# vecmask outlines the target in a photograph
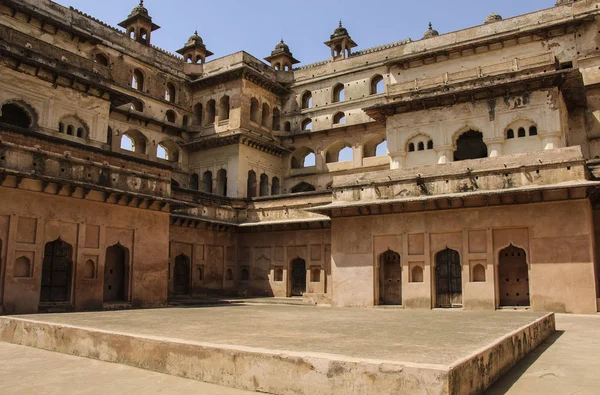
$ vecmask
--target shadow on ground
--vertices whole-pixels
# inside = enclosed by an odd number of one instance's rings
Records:
[[[497,381],[484,393],[487,395],[499,395],[506,394],[513,386],[537,360],[563,335],[565,331],[559,329],[538,347],[527,355]]]

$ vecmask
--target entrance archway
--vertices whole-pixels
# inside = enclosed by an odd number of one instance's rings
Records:
[[[42,276],[40,302],[69,302],[71,298],[72,268],[72,246],[60,239],[45,244],[42,272]]]
[[[402,305],[402,279],[400,255],[394,251],[387,249],[389,250],[380,255],[379,282],[380,289],[379,300],[380,304],[385,305]]]
[[[293,260],[291,266],[291,296],[302,296],[306,291],[306,264],[304,260],[300,258],[296,258],[298,259]]]
[[[526,253],[524,249],[511,245],[500,251],[499,255],[498,276],[499,286],[500,306],[530,306],[528,267],[526,259]]]
[[[116,244],[107,248],[104,269],[104,279],[103,302],[126,302],[128,298],[129,268],[129,251],[120,244]]]
[[[436,255],[436,307],[458,307],[462,305],[462,270],[460,262],[460,257],[458,251],[447,248]]]
[[[189,294],[190,284],[190,260],[185,254],[181,254],[175,258],[174,275],[174,287],[173,289],[175,294],[185,295]]]

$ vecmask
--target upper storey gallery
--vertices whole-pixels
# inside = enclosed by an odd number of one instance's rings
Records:
[[[290,152],[283,158],[287,176],[296,177],[293,168],[315,166],[314,172],[345,171],[371,164],[382,166],[382,161],[365,161],[377,145],[386,141],[392,168],[559,147],[576,142],[585,146],[588,156],[596,156],[595,148],[587,143],[585,126],[578,126],[573,114],[582,104],[574,94],[591,81],[598,54],[598,2],[591,0],[557,1],[556,7],[508,19],[492,14],[481,25],[441,35],[430,26],[421,40],[407,40],[356,52],[357,44],[341,22],[325,43],[330,53],[329,60],[295,68],[299,62],[282,40],[264,61],[242,52],[207,61],[212,54],[196,31],[175,56],[151,45],[151,35],[159,29],[141,1],[121,24],[122,32],[73,9],[67,9],[48,0],[3,0],[0,4],[1,31],[8,51],[28,53],[10,55],[16,58],[38,57],[37,63],[47,62],[54,70],[47,74],[26,70],[27,82],[18,86],[10,81],[26,81],[22,75],[2,73],[4,88],[0,94],[4,122],[21,119],[19,126],[34,127],[46,134],[146,159],[168,163],[181,171],[188,171],[186,143],[214,136],[254,130]],[[347,147],[353,148],[349,166],[327,166]],[[54,84],[64,95],[47,94],[45,85],[32,83],[30,76]],[[304,153],[316,155],[314,162],[306,162]],[[574,81],[568,70],[577,72],[581,81]],[[457,152],[460,146],[469,146],[470,153]],[[12,64],[11,69],[23,72],[23,66]],[[575,138],[566,138],[567,129]]]

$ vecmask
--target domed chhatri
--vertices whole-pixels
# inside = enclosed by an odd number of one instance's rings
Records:
[[[139,5],[133,8],[131,14],[130,12],[129,17],[131,17],[137,15],[149,16],[148,10],[144,7],[144,0],[140,0],[140,1]]]
[[[488,15],[485,20],[485,24],[487,24],[497,22],[502,20],[503,19],[500,15],[493,13],[489,15]]]
[[[339,37],[348,36],[349,38],[349,34],[347,30],[347,29],[342,26],[342,22],[340,19],[338,28],[335,29],[333,34],[330,37],[331,41],[332,40]]]
[[[181,54],[186,62],[191,63],[201,64],[205,63],[205,58],[214,54],[207,49],[204,43],[202,38],[198,34],[197,29],[192,36],[190,36],[187,42],[184,47],[176,51],[177,53]]]
[[[293,57],[288,45],[287,45],[282,38],[281,40],[275,47],[270,56],[266,57],[265,60],[270,62],[272,67],[279,71],[290,71],[293,64],[299,63],[299,61]]]
[[[338,26],[330,36],[330,40],[324,43],[331,49],[332,58],[333,60],[344,59],[350,57],[351,53],[351,49],[358,45],[351,39],[347,29],[343,27],[341,19]]]
[[[429,27],[427,31],[424,34],[423,38],[425,39],[440,35],[438,31],[433,29],[432,24],[433,23],[429,22]]]
[[[140,43],[147,45],[150,45],[151,41],[150,36],[152,32],[160,28],[159,26],[152,22],[152,18],[149,14],[148,9],[144,7],[144,1],[140,0],[139,5],[133,8],[127,19],[119,23],[118,25],[124,28],[129,36]]]

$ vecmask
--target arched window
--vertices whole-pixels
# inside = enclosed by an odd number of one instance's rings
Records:
[[[168,151],[163,145],[159,144],[157,147],[157,157],[161,159],[168,160],[169,160]]]
[[[198,174],[195,173],[190,176],[190,181],[189,188],[194,190],[198,190],[199,188],[199,178]]]
[[[280,193],[280,182],[278,177],[273,177],[272,181],[271,190],[271,195],[274,196],[279,195]]]
[[[120,144],[120,148],[124,150],[131,151],[142,154],[146,154],[146,150],[147,140],[145,136],[140,132],[136,130],[130,130],[122,135]]]
[[[166,113],[166,118],[167,122],[174,123],[176,122],[176,113],[172,110],[167,110]]]
[[[411,282],[423,282],[423,269],[421,266],[417,265],[413,267],[411,271]]]
[[[174,162],[177,162],[179,158],[179,150],[177,145],[174,141],[170,140],[166,140],[158,144],[157,149],[157,156],[158,158]]]
[[[220,99],[219,110],[219,120],[222,121],[224,120],[228,120],[230,115],[230,100],[229,96],[225,95]]]
[[[344,124],[346,120],[345,115],[343,112],[339,112],[335,114],[333,118],[333,124]]]
[[[261,125],[264,127],[269,127],[269,122],[271,117],[270,114],[270,108],[268,104],[267,103],[263,103],[262,108],[262,120]]]
[[[227,171],[224,169],[220,169],[217,173],[216,190],[216,194],[220,195],[221,196],[227,196]]]
[[[30,128],[33,124],[33,118],[29,112],[23,106],[16,103],[7,103],[1,106],[0,123],[6,124],[22,128]]]
[[[280,129],[280,110],[276,108],[273,109],[272,126],[272,130],[277,131],[281,130]]]
[[[333,87],[333,91],[332,102],[336,103],[337,102],[343,102],[345,97],[344,98],[345,94],[344,85],[340,83],[338,83]]]
[[[488,155],[487,147],[483,140],[483,133],[476,131],[470,130],[460,135],[456,142],[457,149],[454,153],[454,161],[458,161],[471,159],[486,158]]]
[[[516,136],[514,134],[514,130],[512,129],[508,129],[506,133],[506,139],[512,139]]]
[[[415,150],[415,144],[413,143],[409,143],[408,146],[408,151],[410,152],[414,152]]]
[[[433,142],[432,140],[428,140],[427,143],[427,150],[429,150],[433,149]]]
[[[370,89],[370,93],[371,95],[384,93],[385,88],[384,84],[384,80],[382,76],[380,75],[375,75],[371,80]]]
[[[165,100],[171,102],[171,103],[175,103],[176,99],[176,91],[175,87],[172,83],[168,82],[165,89]]]
[[[144,89],[144,77],[142,73],[139,69],[135,69],[133,72],[131,85],[133,89],[138,89],[136,90],[143,91]]]
[[[326,152],[326,163],[331,163],[347,161],[351,161],[353,156],[352,149],[350,144],[344,141],[338,141],[329,146]]]
[[[287,120],[284,124],[284,131],[289,132],[291,131],[291,123],[288,121]]]
[[[304,168],[306,167],[315,166],[316,155],[313,150],[307,147],[301,147],[296,150],[292,155],[291,160],[291,168],[294,169]]]
[[[269,194],[269,179],[267,175],[263,173],[260,177],[260,196],[268,196]]]
[[[260,108],[258,100],[256,98],[252,98],[250,104],[250,120],[255,123],[259,124],[259,114]]]
[[[143,44],[147,44],[148,33],[147,32],[144,28],[141,28],[140,31],[138,39],[138,43],[139,42]]]
[[[302,122],[302,130],[307,131],[308,131],[312,130],[312,121],[309,117]]]
[[[251,169],[248,173],[247,184],[247,196],[248,198],[252,198],[256,197],[257,193],[257,178],[256,174],[257,173],[252,170]]]
[[[202,184],[202,191],[206,193],[212,193],[212,185],[213,177],[212,172],[207,170],[203,173]]]
[[[31,277],[31,262],[29,258],[24,256],[20,256],[15,262],[14,271],[14,277],[24,278]]]
[[[109,61],[108,57],[100,53],[97,53],[94,57],[94,62],[103,66],[108,67],[109,65]]]
[[[281,268],[276,268],[274,271],[274,281],[279,282],[283,281],[283,269]]]
[[[320,268],[312,268],[310,272],[310,281],[313,282],[320,282],[321,271]]]
[[[121,143],[120,148],[124,150],[135,152],[135,147],[134,140],[126,134],[124,134],[121,139]]]
[[[136,111],[143,112],[144,107],[144,103],[142,101],[138,100],[135,100],[128,104],[129,108],[129,110],[134,110]]]
[[[480,264],[476,264],[473,268],[472,278],[472,282],[485,282],[486,280],[486,275],[484,266]]]
[[[312,185],[310,184],[305,182],[301,182],[295,186],[291,189],[291,193],[297,193],[314,191],[317,189]]]
[[[249,281],[250,278],[249,271],[247,268],[243,268],[241,271],[241,281]]]
[[[536,136],[538,134],[537,127],[535,126],[530,126],[529,131],[529,136]]]
[[[196,103],[194,106],[194,123],[197,125],[202,125],[203,113],[203,107],[201,103]]]
[[[212,99],[207,102],[206,117],[206,121],[208,125],[212,124],[215,122],[216,112],[216,103],[214,99]]]
[[[420,141],[422,142],[418,142],[418,146],[417,147],[418,151],[423,151],[425,149],[424,142]]]
[[[312,99],[312,93],[309,91],[307,91],[302,94],[301,103],[301,108],[303,109],[307,109],[312,108],[313,104]]]
[[[229,281],[233,281],[233,270],[230,268],[228,268],[226,272],[226,280]]]
[[[84,265],[83,276],[83,277],[87,279],[91,279],[95,278],[95,263],[91,260],[87,260]]]
[[[373,136],[363,143],[363,157],[366,158],[380,156],[384,156],[388,154],[387,149],[387,142],[382,134]]]
[[[189,117],[186,115],[184,115],[182,121],[182,127],[184,127],[184,128],[188,126],[189,122]]]
[[[518,137],[526,137],[526,133],[525,128],[521,127],[519,128],[518,129]]]
[[[88,129],[84,122],[76,116],[64,116],[59,122],[59,132],[64,133],[68,135],[80,138],[86,138],[88,134]]]

